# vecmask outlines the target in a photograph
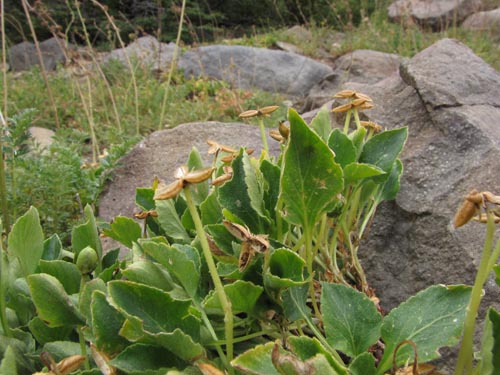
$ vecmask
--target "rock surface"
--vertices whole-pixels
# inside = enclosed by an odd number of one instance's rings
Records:
[[[204,76],[224,80],[236,87],[245,89],[256,88],[261,90],[286,94],[293,96],[305,96],[314,84],[333,72],[329,66],[303,56],[292,53],[261,48],[237,46],[213,45],[199,48],[188,51],[180,58],[178,67],[184,70],[187,77],[196,76]]]
[[[500,8],[489,11],[480,12],[473,14],[466,19],[462,24],[463,28],[476,31],[489,32],[497,42],[500,42]]]
[[[482,0],[397,0],[389,6],[388,11],[389,18],[393,21],[397,23],[410,20],[419,24],[425,27],[429,27],[435,30],[441,30],[455,23],[460,23],[469,15],[482,9],[484,5]]]
[[[28,70],[36,66],[40,66],[40,62],[35,45],[29,42],[23,42],[13,46],[9,49],[8,54],[10,68],[14,71],[21,71]],[[55,70],[58,64],[64,64],[66,61],[66,50],[72,50],[76,48],[74,46],[60,39],[54,37],[41,42],[39,45],[42,56],[43,63],[46,70],[50,71]]]

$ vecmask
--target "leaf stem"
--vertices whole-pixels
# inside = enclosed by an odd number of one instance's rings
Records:
[[[347,135],[349,131],[349,127],[351,118],[352,110],[348,110],[346,114],[346,118],[345,119],[343,133]]]
[[[193,200],[189,186],[188,184],[184,189],[186,201],[188,207],[195,226],[198,237],[200,241],[204,256],[218,297],[224,312],[225,333],[227,360],[229,364],[232,361],[233,357],[233,319],[231,303],[226,294],[216,268],[215,262],[212,256],[204,229],[196,207]],[[234,374],[234,371],[232,367],[227,368],[230,374]]]
[[[265,128],[264,123],[262,117],[259,116],[258,120],[260,129],[261,139],[262,137],[262,142],[266,157],[269,153],[269,150],[266,133],[265,132]]]

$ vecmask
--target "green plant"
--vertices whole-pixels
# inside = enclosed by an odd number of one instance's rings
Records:
[[[103,227],[101,232],[131,249],[126,259],[118,260],[118,249],[103,254],[97,226],[90,206],[84,208],[85,222],[72,228],[71,248],[65,249],[56,235],[44,240],[37,212],[33,207],[17,221],[9,235],[7,251],[2,252],[1,311],[3,368],[18,367],[11,374],[31,373],[41,367],[34,354],[43,353],[49,368],[59,368],[58,361],[78,355],[93,358],[94,366],[88,359],[81,374],[109,373],[118,370],[126,374],[205,373],[297,374],[378,375],[409,362],[416,362],[415,346],[421,363],[438,357],[437,348],[455,343],[460,334],[471,289],[464,286],[433,286],[417,294],[384,317],[378,312],[376,298],[364,279],[357,257],[359,243],[378,203],[396,195],[402,170],[398,156],[406,139],[405,127],[375,134],[376,125],[361,123],[354,114],[355,129],[332,130],[327,111],[320,112],[309,128],[294,110],[289,111],[290,129],[281,128],[282,152],[278,157],[263,153],[259,159],[251,158],[243,148],[237,151],[210,141],[214,164],[206,169],[197,150],[191,152],[186,167],[181,168],[170,185],[155,181],[152,188],[137,188],[136,199],[144,225],[124,216]],[[342,92],[353,114],[372,101],[362,94]],[[438,327],[441,335],[431,334]]]

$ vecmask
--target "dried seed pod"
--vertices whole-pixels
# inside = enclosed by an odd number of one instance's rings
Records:
[[[243,118],[248,118],[255,117],[259,115],[259,111],[257,110],[248,110],[239,114],[238,117]]]
[[[259,114],[265,116],[270,114],[274,112],[278,109],[279,109],[279,106],[273,105],[274,106],[269,106],[263,107],[258,109]]]
[[[255,254],[255,252],[252,248],[248,241],[243,241],[241,247],[241,249],[238,263],[239,271],[242,272],[246,269],[251,262]]]
[[[480,215],[473,217],[473,220],[482,223],[487,223],[488,221],[488,215],[485,213],[481,213]],[[497,216],[495,213],[493,219],[493,220],[495,224],[496,224],[500,223],[500,216]]]
[[[373,100],[367,95],[362,93],[356,92],[354,96],[357,99],[363,99],[368,102],[373,102]]]
[[[203,375],[224,375],[224,372],[223,372],[212,365],[207,363],[196,363],[197,366]]]
[[[500,196],[497,196],[491,193],[492,192],[484,191],[486,192],[482,192],[482,194],[484,198],[485,201],[496,205],[500,205]]]
[[[78,355],[75,355],[62,359],[57,365],[57,367],[61,375],[66,375],[71,373],[78,369],[84,362],[86,358],[84,357],[86,356]]]
[[[270,130],[269,132],[269,136],[273,139],[281,143],[285,141],[285,139],[280,133],[278,130]]]
[[[370,102],[366,102],[357,107],[362,110],[367,110],[372,108],[375,106]]]
[[[104,352],[98,351],[94,344],[91,344],[91,351],[92,357],[103,375],[116,375],[117,373],[117,369],[109,364],[110,359]]]
[[[214,154],[219,151],[221,151],[229,153],[236,153],[237,151],[236,149],[232,148],[232,147],[217,143],[216,141],[211,140],[207,140],[207,144],[211,146],[210,147],[208,151],[209,154]]]
[[[382,126],[374,122],[370,121],[360,121],[361,126],[362,126],[369,129],[373,129],[375,133],[378,132],[379,132],[382,130]]]
[[[236,156],[236,154],[230,154],[232,155],[228,155],[221,158],[221,161],[227,163],[231,163],[234,159]]]
[[[363,98],[360,98],[352,100],[352,102],[351,102],[353,106],[357,107],[362,105],[363,104],[367,102],[367,100]]]
[[[484,203],[483,197],[483,193],[479,193],[477,190],[474,189],[468,193],[465,197],[466,200],[471,202],[472,203],[479,205]]]
[[[192,171],[184,175],[183,179],[187,182],[192,183],[199,183],[207,180],[211,177],[213,172],[216,169],[212,167],[204,169]]]
[[[212,181],[212,185],[215,186],[219,186],[232,179],[232,173],[226,173],[219,176]]]
[[[333,97],[336,98],[343,98],[345,99],[350,98],[356,95],[356,93],[354,90],[346,89],[345,90],[341,90],[341,91],[336,93]]]
[[[189,170],[187,166],[185,165],[181,165],[183,166],[178,167],[175,172],[174,175],[175,178],[178,179],[183,179],[185,175],[189,173]]]
[[[278,129],[280,134],[283,138],[288,139],[290,131],[290,128],[286,125],[285,121],[281,121],[280,120]]]
[[[184,187],[184,183],[182,179],[178,179],[168,185],[162,184],[164,183],[160,183],[155,191],[155,193],[153,199],[156,200],[164,200],[172,198],[178,195],[183,188]]]
[[[157,211],[155,210],[149,210],[147,211],[141,211],[137,213],[134,213],[134,218],[144,220],[142,219],[147,219],[147,217],[157,217],[158,215]]]
[[[353,107],[352,103],[347,103],[334,108],[331,111],[335,113],[347,112],[348,111],[352,109]]]
[[[454,218],[453,223],[454,228],[460,227],[464,225],[472,219],[478,212],[480,207],[479,203],[475,203],[467,197],[476,197],[476,194],[480,194],[476,190],[472,190],[467,196],[463,202],[461,206],[457,212]]]

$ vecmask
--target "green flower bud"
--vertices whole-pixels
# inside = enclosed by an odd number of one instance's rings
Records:
[[[78,268],[83,275],[89,274],[97,267],[99,259],[97,254],[95,250],[88,246],[81,250],[78,255],[77,259],[76,264]]]

